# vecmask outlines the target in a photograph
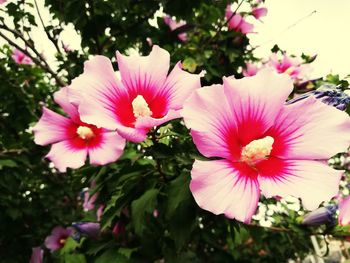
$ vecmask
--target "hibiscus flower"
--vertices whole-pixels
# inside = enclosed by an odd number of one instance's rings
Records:
[[[63,88],[54,94],[54,99],[70,117],[68,118],[56,113],[45,107],[43,109],[43,114],[38,123],[33,128],[35,144],[44,145],[52,144],[51,150],[46,157],[53,162],[56,168],[61,172],[65,172],[67,167],[76,168],[83,166],[88,154],[90,164],[97,165],[102,165],[116,161],[122,155],[125,144],[125,141],[117,132],[98,127],[81,121],[77,108],[69,102],[68,97],[67,88]]]
[[[269,198],[275,196],[285,197],[290,195],[301,198],[306,209],[315,210],[321,202],[328,200],[337,194],[342,171],[335,170],[326,165],[326,160],[339,152],[346,150],[350,142],[350,121],[347,114],[323,103],[312,97],[286,106],[285,101],[293,89],[293,82],[287,74],[278,74],[270,69],[263,69],[254,76],[241,79],[224,78],[224,84],[211,86],[196,90],[186,102],[182,113],[186,126],[190,128],[194,143],[202,154],[207,157],[215,157],[221,159],[206,161],[196,160],[192,168],[190,188],[197,203],[203,209],[248,223],[256,210],[261,191],[264,196]]]
[[[179,117],[185,99],[196,89],[200,87],[200,75],[191,74],[182,70],[181,63],[177,63],[168,76],[170,56],[166,50],[154,45],[150,55],[144,57],[137,55],[125,56],[117,52],[117,60],[121,77],[121,80],[117,78],[109,59],[103,56],[96,56],[85,63],[84,73],[72,81],[69,90],[72,102],[79,106],[79,112],[82,121],[111,130],[115,130],[126,139],[133,142],[140,142],[145,140],[148,132],[152,127],[160,125],[168,121]]]

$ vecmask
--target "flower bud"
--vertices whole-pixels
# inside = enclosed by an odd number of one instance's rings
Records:
[[[331,225],[335,224],[335,216],[334,216],[337,209],[337,205],[329,205],[331,206],[321,207],[305,215],[303,220],[302,223],[303,225],[312,226],[316,226],[324,224],[327,224]]]

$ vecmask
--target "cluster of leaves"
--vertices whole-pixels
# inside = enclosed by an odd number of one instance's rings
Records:
[[[56,173],[43,158],[48,149],[35,145],[29,128],[38,120],[43,104],[55,109],[51,95],[59,86],[51,81],[53,74],[44,66],[20,66],[11,61],[11,50],[7,45],[0,49],[0,105],[0,225],[0,262],[27,262],[33,247],[41,245],[54,226],[59,225],[69,226],[74,222],[97,222],[95,213],[82,211],[81,190],[95,180],[96,185],[89,194],[100,193],[96,205],[106,205],[101,220],[101,234],[97,240],[85,236],[79,242],[69,237],[63,249],[52,254],[46,249],[44,258],[48,262],[164,262],[224,262],[282,262],[292,258],[302,258],[312,249],[308,229],[299,225],[297,212],[290,211],[286,214],[276,215],[275,226],[271,228],[262,228],[256,221],[249,227],[202,210],[196,205],[189,190],[190,172],[194,160],[203,158],[196,150],[187,129],[179,119],[152,130],[148,140],[138,145],[129,143],[122,157],[115,163],[102,167],[86,167],[63,174]],[[57,48],[58,72],[68,83],[82,72],[83,62],[90,54],[102,54],[111,58],[117,49],[123,53],[132,48],[146,55],[151,49],[147,38],[169,51],[172,56],[172,64],[182,59],[184,67],[191,72],[207,71],[203,85],[221,82],[221,75],[235,75],[239,77],[238,68],[244,66],[244,60],[254,60],[247,36],[236,32],[225,30],[224,10],[229,1],[173,1],[169,0],[155,1],[125,0],[115,1],[93,0],[45,0],[47,7],[59,22],[57,26],[45,25],[46,34]],[[24,10],[22,1],[6,5],[6,11],[12,18],[18,33],[24,37],[37,22],[32,15]],[[82,51],[64,53],[58,38],[62,25],[72,22],[82,38]],[[158,29],[148,22],[160,8],[167,14],[186,21],[187,25],[172,32],[160,16],[157,20]],[[177,37],[178,32],[186,32],[189,36],[187,42],[181,42]],[[116,223],[123,225],[123,230],[116,235],[111,232]],[[328,77],[327,82],[337,81]]]

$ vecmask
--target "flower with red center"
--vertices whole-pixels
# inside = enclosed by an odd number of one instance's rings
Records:
[[[179,117],[185,99],[196,89],[200,87],[200,75],[191,74],[182,70],[181,63],[177,63],[168,76],[170,56],[166,50],[154,45],[150,55],[144,57],[137,55],[125,56],[117,52],[117,60],[121,77],[121,81],[117,78],[109,59],[103,56],[96,56],[87,62],[85,62],[84,73],[72,81],[69,91],[73,103],[79,106],[80,118],[84,121],[106,129],[115,130],[126,139],[133,142],[140,142],[145,140],[148,132],[152,127],[160,125],[168,121]]]
[[[65,172],[67,167],[74,168],[78,168],[84,165],[87,155],[89,156],[90,164],[97,165],[102,165],[116,161],[122,155],[125,144],[125,140],[117,132],[104,129],[81,121],[76,107],[68,102],[68,97],[67,88],[63,88],[54,94],[54,101],[61,106],[64,111],[68,114],[70,118],[65,117],[50,110],[44,107],[42,116],[37,124],[33,128],[35,144],[44,145],[52,144],[51,150],[46,157],[53,162],[56,168],[61,172]]]
[[[270,67],[274,69],[279,73],[285,73],[291,76],[292,79],[296,82],[300,81],[307,78],[307,76],[310,71],[310,66],[307,64],[303,64],[296,58],[290,57],[285,54],[284,53],[282,59],[278,57],[276,53],[273,53],[270,57],[266,64],[269,68]]]
[[[278,196],[285,197],[290,195],[301,198],[305,208],[313,210],[323,201],[328,200],[337,194],[342,172],[330,168],[324,161],[347,148],[350,142],[350,121],[348,115],[311,97],[293,104],[285,105],[285,101],[293,89],[293,82],[287,74],[278,74],[270,69],[263,69],[254,76],[241,79],[224,78],[224,84],[211,86],[196,90],[186,102],[182,113],[186,126],[191,129],[193,140],[199,151],[206,157],[217,157],[222,159],[207,161],[196,160],[191,171],[190,189],[198,205],[203,209],[248,223],[256,210],[261,191],[264,196],[269,197]]]
[[[28,65],[32,65],[33,63],[32,59],[25,54],[21,51],[17,49],[14,49],[13,51],[12,58],[15,62],[15,63],[19,64]]]
[[[167,15],[163,17],[164,23],[169,26],[170,30],[173,31],[182,26],[186,25],[186,22],[182,20],[181,20],[178,22],[174,19],[168,15]],[[182,42],[186,42],[187,40],[187,34],[185,33],[179,33],[177,36]]]
[[[252,14],[256,19],[260,19],[261,17],[266,16],[268,11],[267,8],[263,7],[256,7],[252,9]]]
[[[350,196],[348,196],[340,200],[339,205],[339,215],[338,219],[339,225],[343,226],[348,225],[350,224]]]
[[[67,238],[72,235],[73,231],[71,228],[64,228],[61,226],[56,226],[52,231],[50,236],[46,237],[45,242],[45,246],[52,252],[53,252],[62,248],[65,244]]]
[[[238,13],[233,13],[231,6],[232,5],[228,5],[226,8],[225,12],[225,16],[228,22],[228,26],[229,30],[233,30],[237,32],[242,32],[240,33],[245,34],[252,33],[254,28],[253,24],[246,22],[246,20]]]

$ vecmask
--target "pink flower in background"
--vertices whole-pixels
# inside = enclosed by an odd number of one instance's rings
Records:
[[[125,232],[125,225],[122,221],[118,221],[114,226],[112,232],[112,233],[115,238],[119,238],[120,235]]]
[[[41,263],[43,262],[43,258],[44,252],[42,248],[40,247],[36,247],[32,248],[32,256],[31,254],[30,262],[28,263]]]
[[[178,22],[170,17],[171,16],[167,15],[163,17],[164,23],[168,25],[171,30],[172,31],[173,31],[182,26],[186,25],[186,22],[181,20],[181,21]],[[184,42],[187,41],[187,34],[185,33],[180,33],[177,35],[180,40]]]
[[[166,50],[154,45],[151,54],[145,57],[137,55],[125,56],[117,52],[117,60],[121,77],[121,81],[117,78],[109,59],[103,56],[96,56],[85,63],[84,73],[72,81],[69,91],[73,103],[79,105],[79,110],[82,121],[112,130],[116,130],[122,136],[131,142],[140,142],[145,140],[148,132],[152,128],[175,118],[179,118],[184,100],[196,89],[200,87],[200,75],[191,74],[182,70],[181,63],[177,63],[172,71],[168,74],[170,63],[170,55]]]
[[[229,30],[233,30],[241,33],[244,34],[252,33],[254,28],[253,24],[251,24],[245,21],[245,19],[240,15],[242,14],[236,13],[234,14],[231,8],[231,4],[226,7],[225,16],[228,22],[228,26]]]
[[[252,14],[256,19],[260,19],[262,17],[266,16],[268,11],[267,8],[263,7],[256,7],[252,9]]]
[[[117,160],[123,152],[125,144],[125,140],[119,136],[117,132],[104,129],[81,121],[76,107],[69,103],[68,99],[67,88],[63,88],[54,94],[54,101],[61,106],[64,111],[68,114],[70,118],[65,117],[54,112],[44,107],[42,116],[37,124],[33,128],[35,144],[44,145],[52,144],[51,150],[46,157],[51,160],[59,171],[65,172],[67,167],[74,168],[78,168],[84,165],[87,155],[89,156],[90,164],[97,165],[103,165]]]
[[[273,53],[270,57],[266,64],[268,66],[273,68],[279,73],[285,73],[291,76],[291,78],[295,81],[299,81],[304,79],[307,78],[307,74],[311,71],[309,65],[304,64],[304,65],[296,58],[290,57],[285,54],[284,53],[282,58],[279,58],[277,54]]]
[[[339,218],[338,216],[339,225],[345,226],[350,224],[350,196],[347,196],[347,197],[340,200],[339,205]]]
[[[245,68],[242,70],[243,76],[247,77],[256,75],[259,70],[259,67],[256,65],[252,63],[246,63],[246,68]]]
[[[0,0],[0,4],[4,4],[7,0]]]
[[[314,210],[323,201],[328,200],[337,194],[342,172],[331,168],[324,162],[333,155],[346,149],[350,142],[350,121],[348,115],[311,97],[293,104],[285,105],[285,101],[293,89],[293,82],[287,74],[278,74],[270,69],[262,69],[256,76],[240,79],[224,78],[224,84],[201,88],[195,91],[186,102],[182,113],[186,126],[191,129],[193,140],[199,151],[206,157],[218,157],[223,159],[207,161],[196,160],[192,167],[190,189],[198,205],[203,209],[248,223],[256,210],[260,192],[267,198],[277,196],[285,197],[290,195],[301,198],[306,209]]]
[[[106,205],[101,204],[103,205],[100,205],[96,212],[97,221],[99,222],[100,221],[103,214],[103,213],[105,206]]]
[[[26,55],[21,51],[17,49],[13,49],[12,59],[18,64],[28,65],[32,65],[33,63],[32,59]]]
[[[92,181],[90,187],[90,189],[87,191],[84,192],[84,201],[83,205],[84,211],[89,211],[93,209],[94,209],[96,200],[97,200],[99,194],[98,192],[91,196],[90,195],[89,191],[90,190],[95,187],[96,187],[96,182],[94,181]]]
[[[61,226],[56,226],[52,231],[50,236],[46,237],[45,242],[45,246],[52,252],[53,252],[62,248],[63,247],[64,247],[66,240],[73,232],[74,231],[70,228],[64,228]]]

